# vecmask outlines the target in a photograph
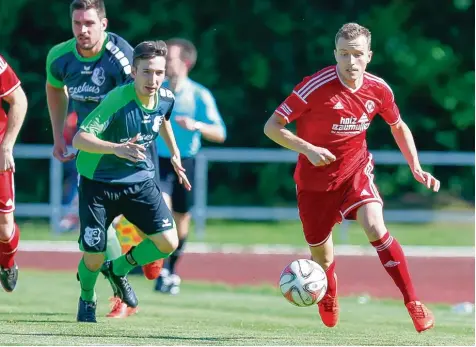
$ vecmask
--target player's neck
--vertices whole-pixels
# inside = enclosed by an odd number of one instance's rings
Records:
[[[185,76],[179,76],[172,78],[169,79],[169,89],[173,91],[174,92],[178,92],[182,89],[187,78],[187,75],[183,75]]]
[[[344,86],[345,86],[352,90],[357,90],[362,86],[364,78],[363,75],[358,79],[356,80],[348,80],[343,77],[337,69],[337,72],[339,79]]]
[[[139,93],[138,92],[136,88],[135,90],[135,94],[136,92],[137,99],[141,105],[142,106],[146,109],[149,110],[153,110],[156,108],[157,104],[157,94],[155,94],[152,96],[144,96]]]
[[[95,56],[101,52],[103,46],[106,39],[107,35],[104,31],[103,34],[101,38],[98,42],[92,49],[88,50],[82,50],[77,44],[77,50],[80,55],[85,58],[90,58]]]

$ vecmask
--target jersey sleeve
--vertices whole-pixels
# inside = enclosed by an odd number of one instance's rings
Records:
[[[218,110],[215,99],[211,93],[208,89],[201,89],[197,98],[197,109],[196,120],[204,123],[209,124],[220,126],[222,128],[226,137],[226,127],[222,118]]]
[[[7,96],[15,90],[19,85],[20,87],[20,82],[18,78],[13,70],[4,59],[1,55],[0,57],[0,97],[4,97]]]
[[[108,94],[104,100],[85,118],[80,127],[80,129],[86,132],[93,134],[98,137],[105,131],[111,122],[114,116],[118,109],[116,103],[117,100],[109,94]]]
[[[47,83],[51,85],[56,88],[60,88],[64,87],[63,79],[63,75],[57,62],[56,46],[49,51],[47,56],[46,65]]]
[[[387,123],[387,124],[391,126],[395,125],[400,122],[401,118],[400,116],[400,112],[396,104],[394,99],[394,95],[391,89],[388,85],[383,85],[383,95],[381,107],[379,112],[382,117]]]
[[[166,114],[165,115],[165,119],[168,120],[169,120],[173,111],[173,109],[175,105],[175,100],[174,98]]]
[[[292,92],[278,107],[274,112],[280,116],[284,118],[287,123],[290,123],[298,118],[309,108],[308,101],[306,101],[302,95],[302,90],[305,85],[309,81],[310,77],[306,77],[305,79],[294,88]]]
[[[131,73],[133,57],[133,49],[128,42],[121,38],[115,44],[110,41],[106,44],[106,47],[113,55],[112,59],[115,60],[115,64],[118,69],[116,76],[116,86],[121,85],[132,81]]]

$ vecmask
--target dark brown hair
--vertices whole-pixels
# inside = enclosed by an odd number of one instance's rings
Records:
[[[70,5],[70,14],[72,15],[73,11],[78,10],[84,10],[95,9],[97,12],[100,19],[105,18],[106,14],[105,5],[103,0],[74,0]]]
[[[161,40],[157,41],[144,41],[139,44],[134,48],[133,57],[133,65],[136,66],[136,62],[141,59],[150,59],[156,57],[166,57],[168,51],[167,46],[165,42]]]

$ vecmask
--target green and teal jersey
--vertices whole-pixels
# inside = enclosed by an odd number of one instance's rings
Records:
[[[93,180],[117,184],[129,184],[143,181],[155,177],[155,169],[151,146],[158,136],[160,127],[163,121],[170,119],[175,100],[173,93],[167,89],[162,87],[158,90],[155,108],[147,109],[143,107],[137,97],[133,82],[113,89],[93,112],[86,118],[80,126],[80,130],[90,133],[103,140],[115,143],[123,143],[129,141],[139,134],[136,143],[146,146],[146,159],[135,163],[118,157],[112,154],[101,154],[79,151],[76,166],[79,174]]]
[[[131,80],[130,76],[132,63],[133,49],[123,38],[113,33],[108,32],[107,37],[100,53],[93,57],[85,58],[78,53],[75,38],[54,46],[48,53],[46,66],[47,82],[54,87],[59,88],[66,87],[73,109],[77,113],[79,125],[91,113],[112,89]]]

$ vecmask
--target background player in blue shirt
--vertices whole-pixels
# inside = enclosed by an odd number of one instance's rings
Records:
[[[65,119],[68,109],[68,102],[71,101],[73,110],[78,114],[78,127],[84,120],[100,103],[112,89],[131,80],[130,76],[132,68],[133,49],[126,40],[115,34],[106,31],[108,23],[105,7],[103,0],[73,0],[70,6],[74,38],[54,46],[48,54],[46,67],[47,77],[46,90],[48,106],[53,130],[54,142],[54,157],[64,163],[75,159],[75,153],[68,153],[63,134]],[[121,246],[119,242],[114,228],[109,226],[107,236],[108,241],[106,253],[107,259],[115,259],[122,254]],[[115,292],[112,302],[112,309],[108,317],[123,318],[135,312],[136,308],[127,308]],[[153,268],[155,264],[148,264],[143,270],[147,274],[147,268]]]
[[[171,124],[182,159],[182,164],[186,171],[188,177],[192,183],[194,179],[195,156],[201,147],[201,138],[214,142],[223,143],[226,137],[226,128],[218,110],[214,98],[208,89],[188,77],[189,72],[195,65],[197,58],[197,51],[195,47],[190,41],[178,38],[167,40],[168,51],[166,73],[167,79],[163,84],[175,94],[175,104],[171,117]],[[173,212],[174,220],[176,221],[179,238],[179,244],[176,251],[165,261],[161,274],[157,280],[155,289],[165,293],[177,294],[179,290],[180,278],[175,272],[175,266],[183,251],[189,228],[193,203],[193,191],[186,190],[178,181],[172,164],[170,160],[170,153],[163,139],[159,137],[157,141],[157,149],[159,158],[160,182],[162,193],[167,204]]]

